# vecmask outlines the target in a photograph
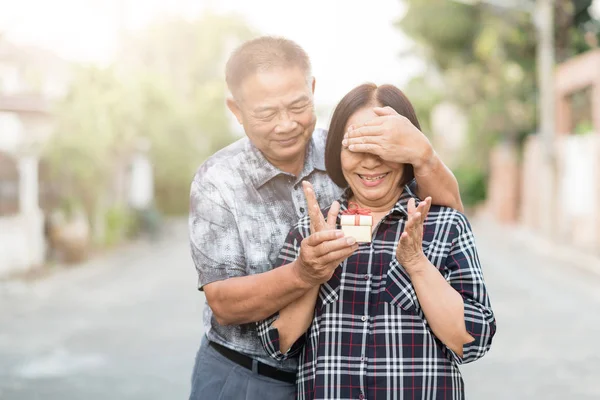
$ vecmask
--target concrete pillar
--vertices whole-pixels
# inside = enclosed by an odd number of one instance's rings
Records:
[[[39,207],[39,193],[38,166],[39,160],[36,156],[25,154],[18,157],[18,165],[20,177],[19,184],[19,198],[20,218],[24,235],[27,242],[27,253],[23,255],[26,258],[24,266],[31,267],[39,266],[44,263],[46,249],[44,233],[44,216]]]
[[[39,158],[29,155],[19,157],[18,162],[18,166],[20,175],[19,188],[19,195],[20,213],[23,214],[39,211],[39,192],[38,169]]]

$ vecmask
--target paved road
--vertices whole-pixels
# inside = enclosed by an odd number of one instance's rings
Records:
[[[0,283],[0,399],[88,400],[107,399],[142,400],[187,398],[193,358],[201,336],[202,295],[195,290],[195,273],[189,257],[184,224],[175,224],[164,240],[156,244],[140,243],[123,248],[80,267],[61,271],[32,284]],[[463,367],[468,399],[600,399],[600,347],[595,344],[600,336],[600,278],[583,270],[532,252],[504,232],[483,224],[475,227],[487,281],[498,320],[498,333],[491,351],[482,361]]]

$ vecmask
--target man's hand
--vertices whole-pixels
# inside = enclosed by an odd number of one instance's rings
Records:
[[[376,107],[372,109],[378,116],[362,126],[350,126],[342,142],[343,146],[354,152],[366,152],[374,154],[386,161],[404,164],[412,164],[416,171],[426,167],[436,158],[432,145],[424,134],[404,116],[400,115],[390,107]]]
[[[328,213],[327,220],[324,219],[319,207],[312,185],[305,181],[303,187],[308,207],[308,212],[311,223],[311,235],[302,241],[300,254],[296,264],[296,270],[301,280],[310,286],[314,286],[328,281],[339,264],[351,255],[358,247],[354,238],[344,236],[342,231],[336,229],[336,220],[341,206],[337,201],[333,203]]]
[[[423,267],[423,262],[428,262],[423,252],[422,246],[423,234],[423,225],[431,205],[431,198],[429,197],[420,203],[418,207],[415,207],[415,201],[412,197],[408,203],[408,220],[399,241],[396,252],[396,257],[399,262],[410,275],[419,272],[419,268]]]

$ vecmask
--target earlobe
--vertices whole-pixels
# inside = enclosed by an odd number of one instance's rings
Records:
[[[226,102],[227,106],[232,113],[233,113],[237,120],[240,125],[242,125],[243,124],[241,111],[237,103],[233,97],[229,96],[228,98],[227,96]]]

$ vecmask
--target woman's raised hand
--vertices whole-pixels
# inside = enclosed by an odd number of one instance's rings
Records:
[[[422,246],[424,223],[431,206],[431,197],[428,197],[415,208],[415,201],[412,197],[408,203],[408,220],[402,233],[397,247],[396,254],[397,259],[407,272],[410,274],[416,271],[423,265],[422,262],[427,260],[423,252]]]

